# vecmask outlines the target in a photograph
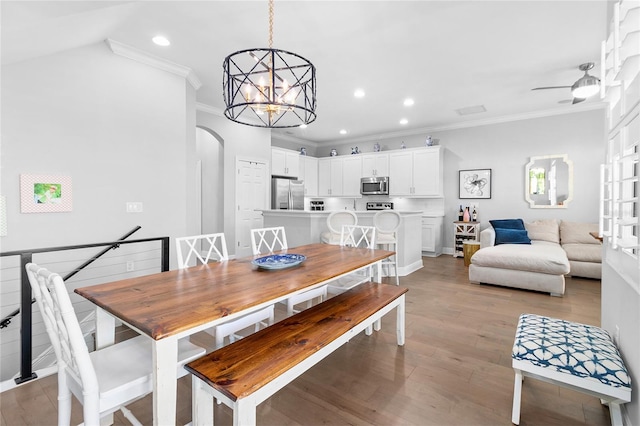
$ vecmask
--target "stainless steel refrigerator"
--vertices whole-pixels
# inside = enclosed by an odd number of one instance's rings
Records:
[[[276,177],[272,177],[271,196],[271,208],[275,210],[283,209],[288,210],[304,210],[304,185],[303,181],[290,178]]]

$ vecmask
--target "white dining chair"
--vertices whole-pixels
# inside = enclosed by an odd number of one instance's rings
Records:
[[[376,242],[376,228],[372,226],[342,225],[340,245],[348,247],[353,247],[370,249],[374,249]],[[373,265],[363,270],[356,271],[338,279],[328,284],[327,289],[329,294],[336,294],[341,293],[362,283],[372,280],[374,275],[373,270]]]
[[[285,230],[283,226],[273,227],[251,229],[251,241],[253,254],[256,255],[272,253],[278,250],[284,250],[288,248]]]
[[[397,252],[394,255],[382,261],[381,265],[383,269],[387,267],[387,276],[391,276],[391,267],[393,267],[396,281],[396,285],[399,285],[399,277],[397,263],[398,239],[397,232],[401,223],[402,218],[398,212],[391,210],[383,210],[376,213],[373,219],[374,225],[377,231],[376,241],[376,245],[384,249]]]
[[[89,352],[66,287],[60,275],[51,272],[33,263],[27,263],[26,268],[27,275],[56,357],[58,370],[58,425],[69,425],[71,417],[72,395],[82,404],[84,425],[98,425],[102,423],[100,419],[119,410],[133,425],[142,425],[125,406],[153,392],[152,361],[151,340],[141,335],[95,351]],[[183,338],[179,344],[178,364],[176,373],[179,378],[186,375],[185,364],[204,355],[206,350]]]
[[[220,262],[228,261],[229,257],[225,237],[223,233],[216,233],[212,234],[208,234],[176,238],[176,248],[178,259],[178,265],[179,269],[187,268],[192,260],[197,260],[202,264],[206,264],[213,260]],[[226,337],[232,342],[243,337],[239,332],[253,326],[256,333],[260,328],[273,324],[274,320],[274,308],[271,304],[270,306],[226,322],[206,331],[210,334],[214,334],[216,348],[224,346]]]
[[[326,221],[328,230],[321,233],[320,240],[324,243],[338,245],[341,243],[342,227],[344,225],[358,225],[358,220],[357,216],[353,211],[347,210],[338,210],[340,211],[335,211],[329,214]]]
[[[269,254],[275,251],[288,249],[285,228],[281,227],[258,228],[251,230],[252,251],[254,255]],[[302,311],[295,306],[305,303],[307,309],[312,306],[315,299],[321,302],[327,298],[327,289],[325,285],[317,288],[291,296],[285,301],[287,306],[287,317]]]
[[[219,261],[224,261],[229,259],[225,237],[223,233],[214,233],[212,234],[199,235],[193,236],[176,238],[176,247],[178,264],[178,268],[182,269],[196,263],[204,264],[208,263],[212,260]]]

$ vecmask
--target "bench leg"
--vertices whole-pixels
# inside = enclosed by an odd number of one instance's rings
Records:
[[[514,394],[513,395],[512,420],[512,424],[518,425],[520,419],[521,397],[523,377],[521,370],[515,370]]]
[[[399,303],[397,307],[397,318],[396,322],[397,326],[397,342],[398,346],[404,346],[405,340],[405,295],[403,294],[399,299]]]
[[[256,405],[254,400],[250,398],[245,398],[236,400],[233,412],[233,426],[245,426],[256,425]]]
[[[205,387],[207,384],[194,375],[192,375],[192,426],[199,426],[214,425],[214,407],[213,402],[214,398],[207,391]]]

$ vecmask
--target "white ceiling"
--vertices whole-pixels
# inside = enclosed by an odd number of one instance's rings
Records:
[[[283,136],[318,143],[340,140],[370,140],[385,136],[461,126],[468,122],[488,122],[508,117],[574,111],[596,107],[597,97],[571,106],[569,89],[530,91],[537,86],[570,85],[582,75],[577,66],[585,62],[596,62],[593,74],[599,77],[600,43],[606,36],[607,0],[573,1],[291,1],[275,0],[274,48],[292,51],[309,59],[317,68],[318,119],[305,129],[277,130]],[[110,39],[191,68],[203,84],[197,93],[197,101],[223,112],[222,87],[222,62],[227,55],[242,49],[268,46],[268,1],[3,1],[1,5],[2,64],[10,63]],[[483,104],[487,112],[461,116],[455,110]],[[171,40],[171,47],[158,47],[150,41],[155,34],[163,34]],[[363,99],[353,98],[356,87],[367,91]],[[416,103],[410,108],[402,106],[405,97],[412,97]],[[398,123],[402,117],[409,121],[404,127]],[[338,133],[341,128],[349,131],[344,137]]]

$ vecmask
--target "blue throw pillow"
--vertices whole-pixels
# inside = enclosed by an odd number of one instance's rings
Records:
[[[504,219],[500,220],[489,220],[494,229],[502,228],[503,229],[512,229],[525,230],[524,223],[522,219]]]
[[[506,244],[531,244],[531,240],[529,238],[526,230],[512,229],[496,228],[495,231],[496,236],[495,241],[495,245]]]

